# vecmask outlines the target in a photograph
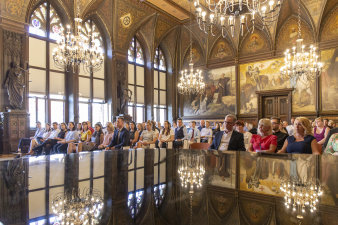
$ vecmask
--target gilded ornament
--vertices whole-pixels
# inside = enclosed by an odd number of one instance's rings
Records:
[[[126,14],[121,17],[120,18],[121,23],[124,29],[125,28],[129,28],[132,23],[132,18],[130,13],[128,13]]]

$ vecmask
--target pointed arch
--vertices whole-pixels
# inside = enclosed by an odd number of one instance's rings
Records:
[[[239,56],[245,56],[270,51],[272,48],[272,41],[270,37],[268,32],[265,29],[261,30],[257,28],[256,27],[253,33],[250,32],[252,31],[247,31],[243,38],[241,40],[239,47]]]
[[[129,45],[128,52],[128,77],[127,81],[128,85],[128,89],[131,90],[132,96],[131,94],[131,99],[128,103],[128,114],[132,116],[133,120],[137,123],[143,122],[145,118],[145,72],[146,62],[144,50],[142,43],[141,43],[138,38],[136,34],[132,39]]]
[[[208,57],[208,62],[209,60],[214,61],[219,60],[223,60],[227,58],[233,57],[235,55],[235,51],[233,47],[234,46],[230,44],[228,39],[226,38],[224,38],[220,35],[214,42],[210,49]]]

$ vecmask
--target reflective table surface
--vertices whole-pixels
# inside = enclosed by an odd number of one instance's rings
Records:
[[[312,155],[273,155],[269,154],[227,151],[227,152],[199,150],[155,149],[139,149],[135,150],[96,151],[77,154],[28,157],[0,161],[0,224],[90,224],[111,224],[118,225],[139,224],[150,225],[191,224],[195,225],[242,224],[304,224],[338,224],[338,157],[327,155],[318,156]],[[312,212],[308,204],[296,203],[288,209],[285,205],[285,194],[280,186],[289,183],[294,189],[290,193],[291,198],[296,189],[303,191],[294,195],[319,194],[319,190],[323,193],[319,198],[319,202],[314,204],[316,209]],[[310,189],[315,184],[318,188],[317,192]],[[291,210],[295,205],[295,211]]]

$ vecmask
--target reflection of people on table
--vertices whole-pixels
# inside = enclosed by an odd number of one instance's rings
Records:
[[[258,129],[258,134],[253,134],[249,145],[248,151],[253,152],[263,152],[274,153],[276,149],[277,145],[277,137],[274,135],[272,135],[272,127],[271,122],[270,120],[265,118],[266,119],[263,119],[259,120]]]
[[[303,117],[297,117],[294,124],[294,135],[288,137],[284,143],[283,147],[278,153],[295,153],[316,154],[320,154],[318,144],[312,133],[312,129],[310,121],[307,118]]]

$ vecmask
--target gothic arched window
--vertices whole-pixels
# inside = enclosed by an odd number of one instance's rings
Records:
[[[57,46],[55,41],[62,29],[63,25],[61,20],[53,6],[48,2],[42,2],[33,12],[30,18],[29,35],[29,101],[30,127],[35,127],[37,120],[44,124],[46,122],[64,122],[65,110],[65,74],[64,70],[59,68],[54,65],[52,53],[54,48]]]
[[[155,54],[154,65],[154,108],[153,106],[154,112],[154,120],[156,121],[160,121],[162,125],[166,119],[167,121],[167,103],[166,99],[167,93],[167,69],[164,55],[159,46],[156,50]]]
[[[142,48],[138,40],[134,37],[131,42],[128,51],[128,87],[132,92],[131,100],[128,106],[128,114],[132,116],[134,121],[138,123],[144,122],[145,106],[145,99],[144,95],[145,91],[145,84],[144,80],[145,76],[144,60],[144,56]]]

